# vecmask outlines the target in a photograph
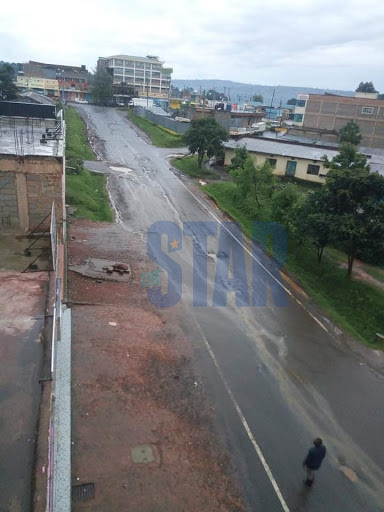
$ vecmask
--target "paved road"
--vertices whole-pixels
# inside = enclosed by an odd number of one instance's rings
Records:
[[[183,298],[186,314],[182,321],[189,338],[200,345],[198,362],[217,410],[238,475],[251,510],[285,511],[383,511],[384,452],[382,442],[384,422],[383,377],[373,370],[362,358],[358,358],[333,336],[325,331],[293,297],[288,297],[288,307],[276,307],[270,295],[266,307],[237,307],[230,292],[227,307],[211,307],[215,277],[215,267],[225,261],[225,254],[218,252],[218,236],[208,238],[208,307],[193,307],[192,299],[193,279],[193,236],[183,236],[181,249],[169,254],[181,265],[183,273]],[[107,166],[122,166],[126,169],[110,171],[109,188],[119,219],[127,231],[142,238],[144,250],[147,231],[154,221],[171,220],[180,226],[187,221],[213,221],[224,218],[191,183],[172,172],[166,158],[173,150],[159,149],[147,144],[123,117],[123,113],[107,108],[88,106],[79,107],[104,144]],[[328,448],[328,456],[311,491],[303,488],[301,462],[314,436],[322,436]],[[244,252],[249,283],[253,264],[258,267],[249,253]],[[227,278],[217,279],[216,288],[219,292],[227,287]],[[262,292],[261,275],[253,285],[258,298]],[[196,247],[197,255],[205,249]],[[100,162],[95,167],[106,168]],[[255,257],[262,258],[258,250]]]

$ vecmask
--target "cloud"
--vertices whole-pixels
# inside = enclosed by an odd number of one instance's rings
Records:
[[[363,10],[361,1],[351,0],[340,4],[330,0],[276,0],[269,2],[258,0],[244,0],[239,3],[227,0],[197,0],[193,2],[182,0],[127,2],[120,0],[81,2],[69,0],[54,14],[50,9],[35,9],[26,0],[19,0],[17,16],[13,4],[3,5],[0,23],[0,43],[3,50],[2,59],[14,61],[35,60],[75,65],[86,64],[90,69],[94,67],[98,57],[115,54],[158,55],[174,68],[174,78],[219,78],[253,83],[327,87],[337,89],[353,89],[361,81],[372,80],[377,88],[384,91],[384,36],[382,32],[384,21],[384,5],[381,1],[365,0]]]

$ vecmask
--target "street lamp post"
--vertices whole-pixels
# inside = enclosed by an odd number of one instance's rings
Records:
[[[147,107],[148,109],[149,98],[149,94],[148,90],[149,84],[148,85],[149,78],[149,74],[146,70],[144,74],[145,78],[144,77],[145,82],[147,95]]]

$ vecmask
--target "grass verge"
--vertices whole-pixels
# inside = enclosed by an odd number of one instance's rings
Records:
[[[74,216],[79,218],[88,219],[94,221],[114,222],[114,215],[110,205],[109,199],[106,187],[107,179],[105,175],[85,170],[78,174],[66,174],[66,201],[72,206],[77,207]]]
[[[204,164],[209,160],[206,158],[201,169],[198,168],[198,159],[197,155],[193,155],[195,156],[179,157],[175,158],[170,161],[172,165],[183,173],[193,178],[219,179],[219,177],[217,174],[212,172],[205,168]]]
[[[78,158],[86,160],[95,160],[96,157],[88,142],[86,126],[83,120],[73,107],[69,106],[65,110],[67,127],[66,134],[66,158]]]
[[[317,264],[316,257],[316,251],[312,246],[300,244],[290,237],[288,241],[288,255],[285,267],[296,277],[301,285],[331,319],[337,323],[357,339],[369,346],[383,350],[383,345],[375,341],[375,334],[384,332],[384,293],[375,286],[353,279],[347,279],[345,270],[340,268],[334,257],[331,249],[328,253],[325,249],[321,265]],[[249,201],[243,201],[240,206],[235,196],[236,186],[231,182],[209,184],[202,189],[214,199],[220,208],[241,224],[243,231],[248,237],[252,238],[252,224],[256,221],[271,221],[270,205],[267,200],[263,201],[260,209]]]
[[[158,125],[157,125],[146,119],[136,115],[133,112],[129,111],[127,115],[130,121],[131,121],[149,136],[151,140],[153,145],[157,147],[174,148],[180,147],[184,147],[185,145],[180,134],[174,133]]]

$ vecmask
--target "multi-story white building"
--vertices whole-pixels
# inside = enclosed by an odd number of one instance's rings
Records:
[[[293,111],[293,122],[294,126],[303,126],[305,114],[306,106],[309,96],[308,94],[298,94],[297,101]]]
[[[124,55],[115,55],[107,58],[101,57],[98,60],[98,68],[103,67],[112,74],[115,87],[121,84],[132,86],[139,96],[166,99],[169,97],[169,93],[172,69],[163,67],[164,62],[159,60],[157,56],[140,57]]]

